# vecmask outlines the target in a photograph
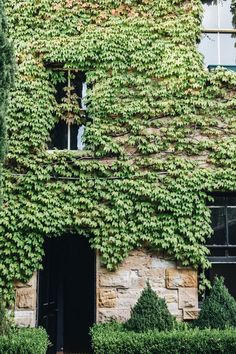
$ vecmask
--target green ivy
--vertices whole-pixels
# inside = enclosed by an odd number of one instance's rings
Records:
[[[12,46],[9,42],[6,33],[7,25],[3,2],[0,0],[0,60],[0,160],[2,166],[2,161],[5,151],[5,135],[6,133],[5,120],[7,105],[7,101],[10,87],[12,86],[13,80],[14,69],[13,58],[13,53]]]
[[[6,5],[9,22],[9,32],[15,44],[18,70],[15,87],[11,94],[11,104],[8,121],[9,131],[9,147],[4,173],[5,200],[0,215],[0,286],[4,291],[5,296],[9,296],[14,279],[26,280],[40,266],[43,254],[43,244],[45,237],[60,236],[69,231],[81,235],[89,235],[92,248],[99,251],[108,269],[113,269],[136,247],[147,247],[164,252],[185,266],[206,269],[209,265],[205,243],[212,232],[209,210],[206,205],[209,192],[217,190],[236,190],[236,122],[235,118],[236,94],[236,75],[224,69],[218,69],[210,73],[203,67],[203,57],[198,52],[196,43],[201,37],[202,6],[200,0],[41,0],[37,1],[19,0],[9,0]],[[48,154],[47,143],[59,109],[55,99],[56,74],[48,67],[48,63],[56,63],[70,69],[77,69],[86,72],[88,82],[92,87],[88,93],[88,114],[92,121],[86,127],[86,151],[80,152],[57,151]]]

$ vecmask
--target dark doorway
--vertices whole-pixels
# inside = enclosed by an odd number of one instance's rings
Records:
[[[91,353],[89,333],[89,329],[95,321],[95,254],[91,249],[86,237],[75,235],[66,235],[62,237],[47,239],[45,242],[45,256],[43,262],[43,269],[39,275],[38,323],[38,325],[43,326],[48,332],[52,345],[49,349],[48,353],[52,354],[59,353]]]
[[[209,280],[213,283],[215,277],[218,276],[218,277],[223,276],[224,278],[224,282],[229,291],[232,296],[236,299],[236,284],[235,280],[236,272],[236,264],[233,264],[228,263],[224,264],[212,264],[212,268],[209,271]]]

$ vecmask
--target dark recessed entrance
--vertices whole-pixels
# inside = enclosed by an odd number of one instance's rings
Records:
[[[43,269],[40,273],[39,278],[38,320],[38,325],[43,326],[49,334],[52,345],[48,353],[52,354],[59,353],[77,353],[91,353],[90,344],[89,329],[95,321],[95,255],[89,245],[88,241],[85,237],[76,235],[67,235],[57,238],[47,239],[45,243],[45,256],[43,262]]]
[[[235,280],[236,272],[236,264],[231,264],[227,263],[229,264],[212,264],[212,268],[209,271],[209,280],[210,280],[212,284],[214,279],[217,275],[218,277],[223,276],[224,278],[224,282],[229,291],[232,296],[236,299],[236,284]]]
[[[212,283],[216,275],[217,276],[223,276],[225,280],[225,284],[231,294],[236,298],[236,285],[235,281],[236,267],[236,193],[213,193],[214,201],[209,206],[211,211],[212,225],[214,232],[211,238],[207,240],[208,246],[210,253],[209,259],[212,264],[212,268],[208,272],[208,278]]]

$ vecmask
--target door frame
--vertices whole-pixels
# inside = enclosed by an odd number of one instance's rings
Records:
[[[93,250],[93,282],[94,286],[93,295],[93,322],[97,324],[98,312],[98,296],[97,292],[98,282],[98,269],[99,255],[98,251]],[[35,320],[35,326],[39,328],[39,322],[40,300],[40,271],[42,270],[37,270],[36,277],[36,299]],[[57,322],[56,347],[56,348],[61,347],[63,347],[64,341],[63,334],[64,326],[63,321],[60,321],[59,325]],[[64,354],[64,352],[62,351],[56,351],[56,354]],[[77,235],[79,236],[77,237],[85,237],[83,236]]]

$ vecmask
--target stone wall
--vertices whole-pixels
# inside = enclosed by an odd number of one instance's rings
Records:
[[[149,280],[151,286],[159,296],[165,298],[170,312],[180,320],[190,320],[196,318],[198,313],[197,273],[190,269],[177,267],[175,262],[162,258],[156,254],[142,250],[132,252],[115,272],[108,271],[102,265],[99,256],[97,256],[97,322],[105,322],[113,318],[119,321],[124,321],[129,318],[131,307],[133,307],[140,295],[142,290],[145,286],[147,280]],[[15,320],[18,326],[31,327],[35,326],[36,322],[37,302],[37,275],[36,273],[26,285],[20,282],[15,282],[16,293],[15,310]]]
[[[159,296],[165,298],[170,312],[180,320],[190,320],[196,318],[198,314],[197,272],[193,270],[179,267],[177,267],[175,262],[162,258],[156,254],[141,250],[131,252],[129,256],[120,266],[117,271],[113,272],[107,271],[98,258],[97,269],[97,322],[105,322],[112,318],[122,322],[129,318],[130,314],[131,308],[136,302],[145,286],[147,280],[149,280],[151,286]]]
[[[23,327],[34,327],[36,323],[36,307],[37,303],[36,302],[37,280],[37,273],[35,273],[29,282],[25,284],[17,281],[15,283],[16,294],[15,301],[15,321],[18,326]]]

